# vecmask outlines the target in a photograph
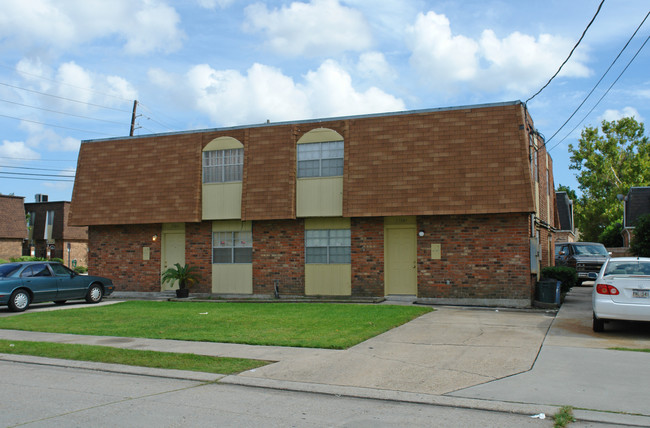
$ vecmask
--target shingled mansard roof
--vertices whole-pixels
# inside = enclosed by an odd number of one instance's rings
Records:
[[[569,231],[573,231],[573,202],[568,196],[566,192],[556,192],[557,205],[557,209],[559,217],[559,230]]]
[[[0,195],[0,239],[26,239],[28,235],[24,206],[24,197],[8,196]]]
[[[212,140],[221,136],[233,137],[244,145],[244,172],[242,196],[242,216],[244,220],[295,219],[296,171],[296,142],[304,133],[317,128],[333,129],[344,137],[345,159],[343,182],[343,213],[344,217],[507,213],[535,211],[528,153],[527,115],[521,101],[497,104],[289,122],[100,140],[84,141],[80,149],[70,217],[71,225],[141,224],[201,221],[201,150]]]
[[[638,218],[642,216],[650,213],[650,187],[633,187],[629,190],[625,204],[625,215],[626,213],[625,224],[626,227],[635,227],[635,224]]]

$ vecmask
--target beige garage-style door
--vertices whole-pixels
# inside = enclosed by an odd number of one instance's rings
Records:
[[[385,295],[417,295],[417,259],[416,228],[415,224],[395,225],[386,224],[385,229]]]
[[[165,224],[163,226],[161,246],[162,248],[162,256],[161,273],[178,263],[183,267],[185,263],[185,231],[184,224]],[[163,291],[177,289],[178,285],[177,281],[173,283],[168,282],[163,284],[161,280],[161,290]]]

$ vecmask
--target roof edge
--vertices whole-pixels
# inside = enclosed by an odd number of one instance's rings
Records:
[[[241,125],[230,127],[226,127],[210,128],[171,132],[140,135],[136,136],[127,136],[96,139],[82,140],[81,143],[88,143],[114,141],[120,140],[146,138],[189,134],[211,132],[226,131],[275,126],[279,126],[310,123],[326,122],[340,120],[345,120],[371,118],[396,116],[400,115],[428,113],[446,111],[466,110],[484,108],[509,106],[524,105],[521,100],[492,103],[434,108],[378,113],[309,119],[296,120],[294,121],[270,122],[257,124]]]

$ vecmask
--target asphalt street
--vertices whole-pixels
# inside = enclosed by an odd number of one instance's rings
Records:
[[[89,344],[147,350],[262,359],[276,363],[232,376],[165,370],[0,354],[0,362],[7,372],[26,373],[17,377],[3,377],[0,423],[7,414],[23,422],[47,425],[69,418],[73,426],[94,408],[105,413],[102,426],[112,426],[114,420],[121,426],[146,426],[147,405],[156,406],[159,398],[180,394],[178,402],[183,402],[182,390],[202,401],[202,392],[208,389],[218,402],[232,403],[218,394],[238,396],[241,407],[233,406],[231,412],[215,403],[203,404],[206,416],[216,411],[224,424],[259,426],[258,411],[245,409],[273,404],[265,413],[281,419],[269,419],[270,426],[395,426],[406,426],[381,410],[386,406],[413,406],[407,426],[523,426],[530,423],[548,424],[548,420],[534,420],[530,417],[541,413],[551,416],[563,405],[573,405],[580,426],[650,426],[650,408],[646,403],[650,393],[650,353],[611,350],[615,347],[650,349],[649,323],[609,323],[604,334],[591,331],[590,287],[578,287],[570,293],[560,311],[520,310],[441,306],[411,322],[345,350],[311,349],[62,334],[0,330],[0,339]],[[152,416],[167,415],[161,426],[193,426],[201,418],[176,406],[164,406]],[[314,399],[314,412],[301,416],[291,402]],[[335,405],[350,400],[372,410],[338,410]],[[73,403],[59,409],[50,405],[70,392]],[[62,308],[44,305],[32,310],[62,310],[85,305],[76,303]],[[122,406],[127,406],[134,423],[123,425]],[[332,419],[319,419],[320,403],[335,403],[322,414]],[[460,411],[457,422],[447,418],[445,408]],[[488,419],[487,414],[495,417],[516,416],[524,419]],[[247,399],[249,393],[260,394],[259,402]],[[112,387],[112,379],[129,387]],[[276,396],[290,397],[280,403],[274,401]],[[440,416],[445,424],[430,423]],[[184,398],[190,410],[195,401]],[[171,385],[158,391],[155,385]],[[12,316],[3,309],[1,316]],[[94,397],[106,397],[95,403]],[[109,407],[121,410],[109,413]],[[312,405],[302,402],[307,410]]]
[[[8,427],[154,427],[366,427],[551,427],[550,419],[541,420],[522,415],[487,411],[320,394],[286,391],[147,376],[112,373],[85,369],[0,361],[3,378],[0,390],[0,426]]]

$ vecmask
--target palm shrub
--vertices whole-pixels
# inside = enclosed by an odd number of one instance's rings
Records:
[[[574,268],[562,266],[550,266],[542,268],[542,278],[548,278],[555,279],[561,281],[561,293],[568,293],[571,289],[571,288],[577,284],[578,280],[577,272]]]
[[[173,266],[162,273],[162,282],[165,283],[178,281],[179,289],[184,289],[189,288],[200,279],[200,276],[195,272],[197,268],[192,266],[187,265],[181,266],[178,262]]]

